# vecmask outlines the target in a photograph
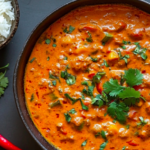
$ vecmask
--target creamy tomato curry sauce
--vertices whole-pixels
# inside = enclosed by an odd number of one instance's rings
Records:
[[[26,67],[24,86],[27,107],[31,117],[35,125],[46,140],[54,145],[59,149],[64,150],[116,150],[150,150],[150,15],[133,7],[124,5],[96,5],[78,8],[74,10],[58,20],[45,31],[38,40],[32,52]]]

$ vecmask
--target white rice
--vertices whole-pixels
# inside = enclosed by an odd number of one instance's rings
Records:
[[[12,21],[15,20],[14,10],[12,5],[11,2],[12,1],[6,0],[0,0],[0,42],[3,42],[9,35],[12,24]]]

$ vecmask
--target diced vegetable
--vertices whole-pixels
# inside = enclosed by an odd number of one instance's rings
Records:
[[[102,40],[102,43],[106,43],[112,39],[113,37],[113,35],[107,32],[104,32],[105,36]]]
[[[110,61],[114,61],[119,59],[119,56],[116,51],[111,51],[108,55],[108,60]]]
[[[56,106],[57,106],[61,105],[60,100],[55,101],[57,102],[53,102],[49,103],[49,106],[52,108]]]

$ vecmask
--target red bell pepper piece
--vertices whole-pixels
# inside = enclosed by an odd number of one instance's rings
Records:
[[[84,28],[83,26],[83,30],[89,31],[93,32],[97,30],[98,29],[91,26],[85,26]]]
[[[133,140],[129,141],[127,143],[132,146],[138,146],[140,144],[138,144]]]
[[[92,73],[88,75],[89,78],[93,78],[95,75],[95,73]]]
[[[97,83],[99,84],[96,84],[97,91],[101,94],[102,94],[103,87],[102,87],[101,83]]]
[[[1,135],[0,136],[0,146],[7,150],[21,150],[21,149],[17,147],[7,140]]]
[[[142,89],[141,85],[137,85],[133,86],[134,89],[138,91]]]

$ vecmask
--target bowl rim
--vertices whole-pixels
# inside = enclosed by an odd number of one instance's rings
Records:
[[[19,25],[20,15],[20,13],[19,4],[17,0],[13,0],[15,5],[15,8],[14,8],[16,12],[15,16],[15,20],[13,21],[15,21],[14,28],[11,32],[7,39],[6,39],[2,42],[0,46],[0,50],[6,46],[11,40],[15,34]]]
[[[75,3],[78,1],[88,1],[86,0],[70,0],[70,2],[68,2],[60,6],[59,6],[51,11],[51,12],[40,20],[31,32],[26,39],[25,44],[24,44],[22,49],[20,53],[16,62],[16,63],[13,76],[13,90],[15,101],[19,115],[23,123],[27,130],[30,134],[32,137],[43,150],[49,150],[44,146],[42,144],[33,133],[26,122],[21,109],[19,104],[19,100],[17,92],[17,77],[19,65],[21,61],[21,57],[23,56],[23,51],[24,53],[25,48],[29,41],[31,37],[39,26],[41,25],[44,20],[45,20],[50,16],[54,14],[62,8],[62,9],[67,6]],[[131,4],[126,3],[128,2],[123,1],[121,2],[117,2],[119,3],[114,2],[114,3],[112,2],[111,4],[127,4],[134,7],[139,9],[145,12],[146,12],[146,11],[142,9]],[[144,0],[131,0],[132,2],[134,1],[138,1],[136,2],[142,3],[149,6],[150,8],[150,2],[148,2]],[[108,4],[110,4],[110,3],[103,2],[103,4],[99,3],[99,5]],[[47,142],[45,138],[41,135],[44,139]],[[53,23],[57,20],[58,19],[56,19]],[[78,6],[75,8],[79,7],[81,6]],[[48,143],[51,145],[53,144]],[[85,6],[87,6],[86,3]],[[51,25],[50,23],[49,27]],[[54,147],[53,147],[54,149],[56,148]],[[69,10],[68,13],[70,12]],[[39,130],[38,132],[40,133]],[[16,1],[18,0],[14,0]],[[36,126],[35,127],[36,129]]]

